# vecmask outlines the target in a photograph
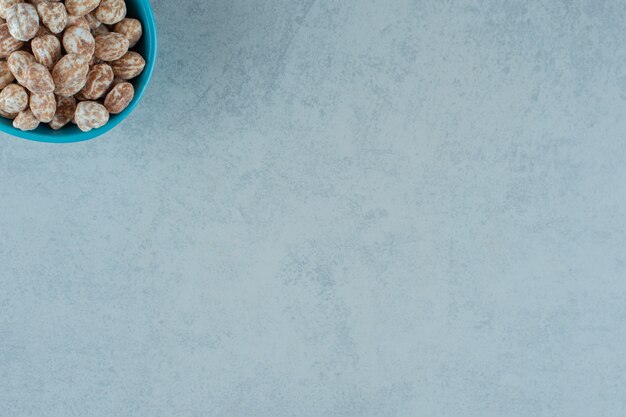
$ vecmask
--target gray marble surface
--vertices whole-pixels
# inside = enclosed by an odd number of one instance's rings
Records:
[[[626,307],[626,145],[626,9],[621,1],[541,1],[295,0],[154,0],[160,36],[159,62],[144,101],[124,123],[104,138],[63,147],[0,136],[0,417],[193,416],[276,417],[285,416],[466,416],[623,416],[626,412],[626,362],[623,354]]]

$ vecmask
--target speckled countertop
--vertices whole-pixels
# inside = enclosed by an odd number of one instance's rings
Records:
[[[0,136],[0,417],[190,416],[259,417],[625,416],[626,361],[623,354],[626,305],[626,10],[623,2],[607,0],[538,1],[296,0],[159,0],[153,2],[160,32],[160,57],[152,83],[138,109],[119,128],[97,140],[61,147]]]

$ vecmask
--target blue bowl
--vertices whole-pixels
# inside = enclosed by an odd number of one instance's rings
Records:
[[[133,84],[135,91],[134,98],[124,111],[116,115],[111,115],[108,123],[102,127],[88,132],[83,132],[71,122],[59,130],[53,130],[43,123],[36,129],[32,131],[22,131],[12,126],[12,120],[0,117],[0,131],[24,139],[42,142],[57,143],[67,143],[78,142],[92,139],[109,131],[115,127],[131,113],[141,99],[150,80],[154,69],[157,53],[157,34],[154,16],[150,5],[149,0],[126,0],[127,8],[127,17],[137,18],[142,24],[143,35],[139,42],[131,49],[141,54],[147,63],[144,70],[138,77],[129,81]]]

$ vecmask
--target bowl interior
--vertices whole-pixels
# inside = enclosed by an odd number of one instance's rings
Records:
[[[89,132],[83,132],[71,123],[56,131],[49,128],[47,124],[41,124],[36,130],[24,132],[12,126],[12,120],[0,117],[0,131],[25,139],[44,142],[59,143],[66,143],[83,141],[91,139],[101,135],[112,129],[131,113],[140,100],[148,84],[153,72],[156,59],[157,43],[157,36],[154,17],[148,0],[126,0],[127,8],[127,17],[137,18],[142,24],[143,35],[139,42],[131,49],[141,54],[147,63],[143,72],[138,77],[129,81],[133,84],[135,91],[134,98],[127,108],[119,114],[110,116],[109,122],[104,126],[98,129],[94,129]]]

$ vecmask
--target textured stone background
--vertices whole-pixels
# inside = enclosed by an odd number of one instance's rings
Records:
[[[286,416],[446,416],[622,416],[626,414],[626,326],[626,5],[613,0],[450,1],[386,0],[154,0],[160,33],[160,60],[146,98],[129,119],[108,136],[82,144],[56,146],[0,137],[0,417],[193,416],[275,417]]]

